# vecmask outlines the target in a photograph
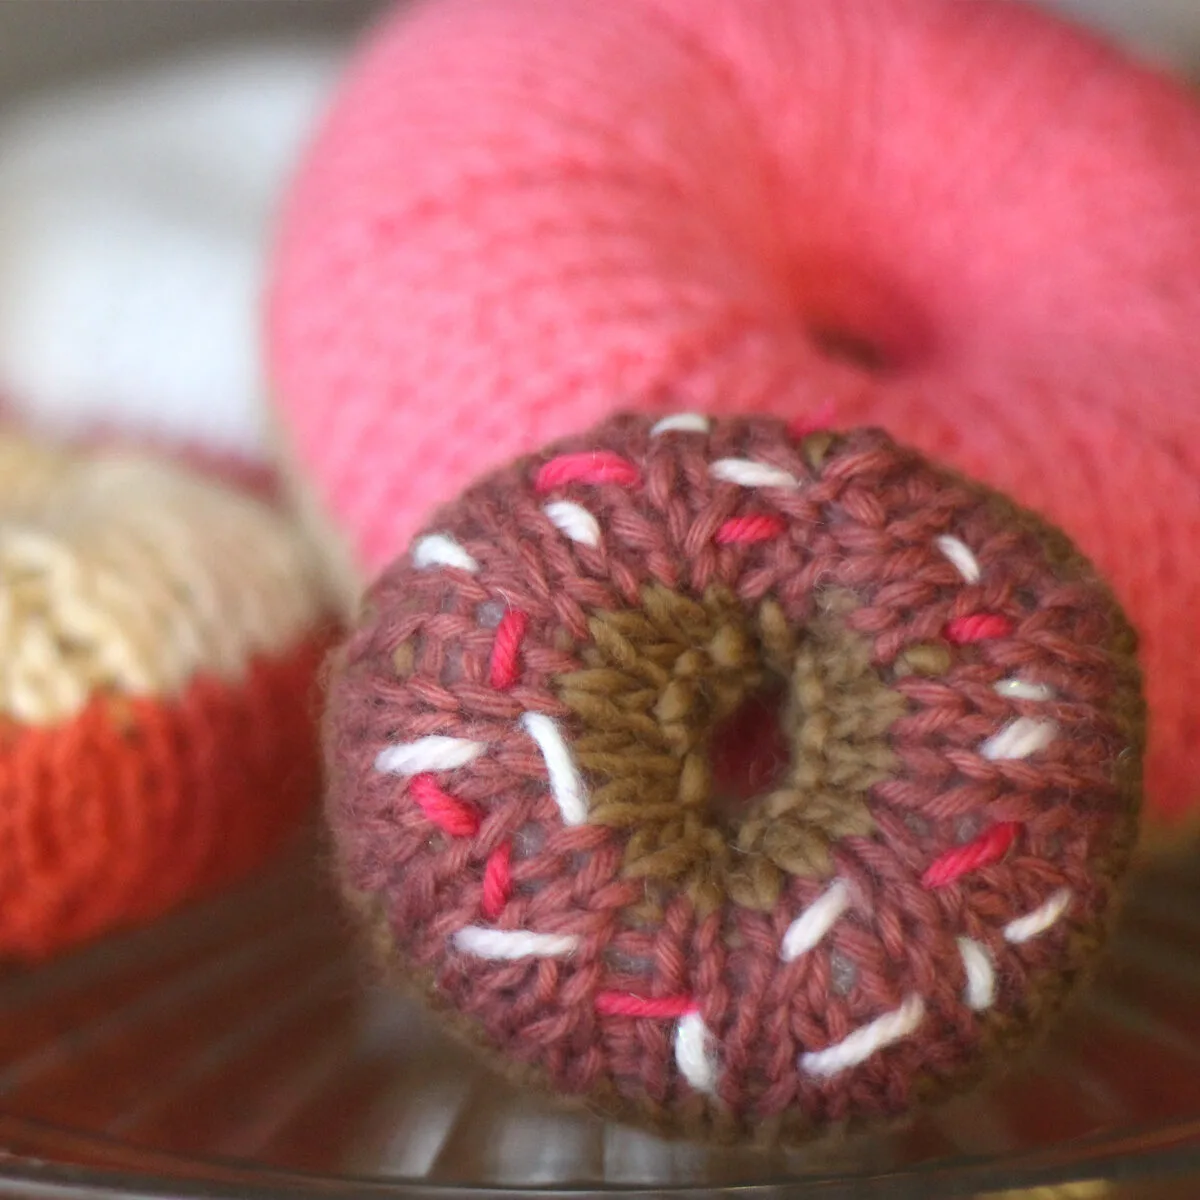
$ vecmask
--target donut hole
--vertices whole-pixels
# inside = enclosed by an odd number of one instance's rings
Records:
[[[892,365],[892,359],[888,352],[874,339],[855,330],[838,326],[830,326],[809,321],[807,327],[809,337],[826,357],[837,360],[872,374],[885,373]]]
[[[773,597],[750,611],[729,590],[713,586],[699,599],[655,584],[644,587],[638,608],[599,612],[590,621],[592,641],[581,649],[581,668],[558,677],[558,696],[580,723],[573,743],[574,759],[590,785],[589,824],[626,830],[624,872],[648,886],[681,887],[700,911],[713,911],[728,899],[760,911],[771,911],[790,877],[825,878],[834,872],[833,847],[841,838],[870,835],[875,827],[867,802],[870,789],[896,767],[885,734],[906,709],[905,697],[887,687],[873,667],[871,642],[845,625],[845,615],[857,603],[851,594],[825,594],[819,611],[793,622]]]
[[[917,306],[895,285],[889,282],[885,272],[817,259],[809,263],[793,284],[801,322],[806,336],[821,356],[870,375],[889,374],[910,367],[930,351],[929,325]]]
[[[784,728],[783,714],[787,699],[787,685],[782,679],[772,678],[763,689],[748,696],[732,714],[717,724],[711,736],[709,755],[712,773],[712,791],[709,803],[710,814],[725,827],[738,818],[752,800],[782,785],[788,776],[791,759],[790,739]]]

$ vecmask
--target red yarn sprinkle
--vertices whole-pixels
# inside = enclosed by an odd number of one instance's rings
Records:
[[[1019,829],[1018,822],[998,822],[971,842],[943,854],[933,862],[922,876],[922,885],[928,889],[943,887],[965,875],[1002,859],[1015,840]]]
[[[657,1018],[678,1018],[696,1010],[697,1006],[695,999],[689,996],[672,996],[657,998],[647,998],[621,992],[599,992],[595,999],[595,1008],[600,1015]]]
[[[519,676],[518,662],[521,643],[528,625],[527,615],[521,611],[509,609],[504,615],[497,627],[490,660],[489,679],[492,689],[503,690],[509,688],[516,682]]]
[[[612,483],[627,486],[636,486],[640,480],[640,474],[636,466],[627,459],[612,452],[599,450],[558,456],[545,463],[537,472],[534,483],[535,491],[546,493],[569,483],[576,482],[597,484]]]
[[[787,528],[786,522],[780,517],[769,515],[757,515],[733,518],[723,523],[715,535],[716,544],[723,545],[741,543],[748,544],[772,539],[784,533]]]
[[[409,785],[410,794],[427,818],[448,834],[455,837],[473,836],[478,832],[481,822],[481,815],[473,806],[443,791],[431,774],[418,774],[411,779]]]
[[[946,624],[944,632],[947,639],[958,646],[973,642],[1010,636],[1014,630],[1013,622],[1000,614],[980,613],[953,619]]]
[[[510,866],[511,858],[511,843],[505,842],[492,852],[486,863],[483,883],[481,907],[484,915],[491,919],[498,917],[505,907],[512,893],[512,882]]]

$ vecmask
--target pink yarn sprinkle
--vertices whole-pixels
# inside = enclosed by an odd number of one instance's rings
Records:
[[[942,888],[965,875],[1002,859],[1014,842],[1020,827],[1016,822],[999,822],[971,842],[947,852],[937,858],[924,873],[921,882],[926,889]]]
[[[732,518],[722,524],[715,536],[716,544],[723,545],[742,543],[747,544],[769,540],[783,534],[787,528],[786,522],[780,517],[769,515],[757,515]]]
[[[510,688],[519,678],[518,662],[521,644],[528,626],[528,617],[524,612],[509,609],[504,615],[497,627],[489,664],[489,681],[492,688],[499,690]]]
[[[601,1015],[671,1019],[681,1017],[697,1010],[697,1004],[694,998],[689,996],[671,996],[656,998],[647,998],[621,992],[610,991],[598,993],[595,998],[595,1009]]]
[[[483,882],[481,908],[484,915],[490,919],[498,917],[506,905],[512,893],[511,862],[511,843],[505,842],[492,852],[486,863]]]
[[[452,837],[474,836],[478,832],[481,822],[481,815],[473,806],[445,792],[431,774],[418,774],[409,781],[409,793],[428,819]]]
[[[961,645],[983,640],[1000,638],[1010,636],[1014,630],[1013,621],[999,614],[981,613],[953,619],[946,624],[944,631],[945,637],[954,644]]]
[[[636,486],[640,481],[640,473],[635,465],[616,453],[601,450],[561,455],[550,460],[539,469],[535,477],[534,486],[536,491],[543,494],[573,482],[596,484],[613,483],[624,486]]]

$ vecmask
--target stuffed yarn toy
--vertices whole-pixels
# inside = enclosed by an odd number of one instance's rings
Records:
[[[1132,632],[1094,573],[1060,535],[998,497],[944,474],[875,431],[793,437],[779,421],[679,415],[618,418],[486,478],[437,514],[409,552],[368,591],[366,611],[340,656],[327,711],[328,809],[344,886],[388,955],[462,1031],[524,1076],[665,1132],[726,1139],[786,1138],[902,1112],[957,1085],[1046,1023],[1093,957],[1131,846],[1139,790],[1142,712]]]
[[[314,746],[315,673],[331,633],[323,594],[308,545],[280,509],[239,486],[160,457],[114,449],[52,448],[9,432],[0,439],[0,856],[0,956],[34,958],[154,916],[257,868],[299,824],[316,794],[318,767]]]
[[[285,45],[179,62],[39,96],[7,114],[0,128],[0,390],[5,406],[0,465],[0,957],[33,960],[154,917],[262,866],[310,815],[318,792],[316,671],[331,638],[332,620],[319,561],[280,501],[266,463],[253,320],[263,224],[334,61],[326,48]]]
[[[1195,798],[1198,664],[1179,640],[1200,599],[1193,540],[1200,523],[1200,381],[1192,349],[1200,301],[1200,111],[1182,88],[1061,22],[1014,4],[941,0],[621,0],[598,7],[576,0],[431,0],[384,20],[357,58],[292,192],[279,244],[270,315],[271,372],[291,469],[308,491],[302,500],[367,594],[331,677],[326,728],[328,811],[342,883],[382,958],[510,1073],[667,1133],[792,1141],[902,1113],[975,1080],[1043,1027],[1095,959],[1131,843],[1144,737],[1133,628],[1141,635],[1151,722],[1146,777],[1155,818],[1181,817]]]

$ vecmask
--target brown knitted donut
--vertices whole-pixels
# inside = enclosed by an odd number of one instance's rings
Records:
[[[804,433],[767,419],[623,416],[485,478],[447,508],[375,586],[333,673],[327,725],[331,821],[345,892],[373,916],[381,949],[466,1033],[524,1077],[662,1131],[708,1137],[799,1140],[831,1127],[895,1114],[964,1082],[1042,1025],[1094,956],[1132,840],[1139,789],[1143,717],[1133,633],[1106,588],[1063,536],[1002,498],[940,469],[874,430]],[[784,753],[769,748],[775,707]]]

